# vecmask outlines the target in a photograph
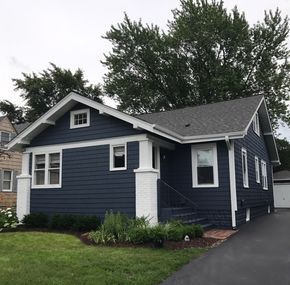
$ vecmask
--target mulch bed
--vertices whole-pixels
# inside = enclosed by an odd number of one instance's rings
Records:
[[[174,250],[189,248],[195,247],[198,248],[209,248],[214,247],[220,244],[221,240],[216,239],[212,238],[196,238],[192,240],[187,242],[185,241],[176,242],[172,241],[165,241],[163,249],[164,248]],[[127,242],[124,242],[120,243],[112,243],[108,245],[111,247],[122,247],[141,248],[139,247],[148,248],[154,248],[154,244],[152,243],[140,244],[134,244]],[[89,239],[88,235],[90,234],[86,233],[80,236],[80,239],[84,244],[98,246],[98,245],[93,242],[93,241]]]

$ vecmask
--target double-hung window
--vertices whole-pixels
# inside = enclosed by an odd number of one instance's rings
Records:
[[[57,188],[61,187],[61,152],[52,152],[49,153],[34,154],[33,159],[33,188]]]
[[[86,127],[90,126],[90,110],[88,109],[82,109],[80,110],[71,111],[70,114],[70,128],[77,128]]]
[[[255,170],[256,182],[259,183],[260,183],[260,168],[259,159],[256,155],[255,157]]]
[[[262,185],[264,190],[268,190],[268,186],[267,171],[267,166],[265,161],[263,160],[261,160],[261,164],[262,180]]]
[[[5,191],[12,191],[12,183],[13,175],[13,171],[9,170],[3,170],[3,179],[2,190]]]
[[[243,148],[242,149],[242,169],[243,183],[243,187],[248,188],[249,186],[248,170],[247,155],[247,150]]]
[[[255,133],[259,136],[260,136],[260,130],[259,117],[258,113],[256,113],[253,121],[253,129]]]
[[[218,187],[218,170],[217,153],[217,149],[216,144],[204,144],[200,145],[192,145],[192,168],[193,186],[194,188],[205,187]]]
[[[0,134],[0,141],[1,147],[4,147],[11,139],[11,133],[3,131],[1,131]]]
[[[119,145],[111,145],[110,148],[110,169],[111,171],[118,170],[126,170],[127,165],[126,144],[121,144]]]

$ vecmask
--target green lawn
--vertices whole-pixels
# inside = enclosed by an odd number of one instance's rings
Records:
[[[20,232],[16,233],[0,233],[0,285],[6,285],[11,284],[15,285],[62,284],[76,285],[121,284],[140,284],[144,285],[149,284],[157,284],[193,258],[204,252],[204,249],[188,249],[176,251],[172,251],[163,249],[123,248],[97,247],[83,245],[78,238],[69,235],[49,233],[33,232],[25,233]]]

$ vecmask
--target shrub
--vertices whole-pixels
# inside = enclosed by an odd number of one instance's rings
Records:
[[[46,214],[40,213],[30,213],[32,214],[25,215],[22,221],[25,227],[30,228],[44,228],[48,226],[48,217]]]
[[[100,220],[98,217],[94,216],[76,216],[76,219],[72,227],[73,227],[73,230],[81,232],[89,231],[98,229],[100,226]]]
[[[150,231],[149,228],[143,227],[134,227],[130,229],[129,230],[127,234],[127,239],[128,241],[133,243],[134,244],[141,244],[146,243],[151,241]]]
[[[140,228],[148,228],[149,226],[149,224],[150,220],[146,217],[142,216],[144,217],[138,217],[134,219],[130,219],[129,221],[130,223],[129,227],[131,228],[135,227]]]
[[[112,234],[115,238],[116,240],[121,241],[125,241],[127,236],[127,232],[129,228],[130,223],[129,219],[126,215],[119,213],[121,212],[115,213],[114,214],[111,210],[110,212],[106,212],[103,225],[104,229],[107,233]]]
[[[90,233],[89,235],[90,239],[96,243],[97,244],[102,244],[115,243],[116,241],[115,236],[110,233],[107,232],[104,228],[104,226],[101,226],[100,230],[95,231]]]
[[[195,237],[198,237],[199,238],[203,236],[204,231],[201,225],[197,224],[195,225],[193,225],[193,226],[195,230]]]
[[[73,229],[73,226],[76,222],[76,216],[70,215],[56,214],[52,216],[49,222],[49,228],[59,230],[69,230]]]
[[[186,235],[184,230],[184,226],[179,226],[173,227],[175,226],[169,226],[167,230],[167,239],[170,241],[179,241],[183,240],[184,236]]]
[[[0,211],[0,230],[2,230],[5,228],[14,228],[18,225],[18,221],[17,216],[15,210],[10,209],[12,208],[8,208]]]
[[[155,247],[162,247],[166,238],[166,231],[164,225],[157,225],[157,226],[150,228],[149,232],[150,238],[150,239],[154,244]]]

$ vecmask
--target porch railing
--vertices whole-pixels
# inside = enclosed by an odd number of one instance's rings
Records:
[[[159,208],[182,207],[190,207],[194,209],[196,211],[198,207],[197,203],[196,203],[173,187],[166,182],[161,179],[157,179],[158,193],[158,200]]]

